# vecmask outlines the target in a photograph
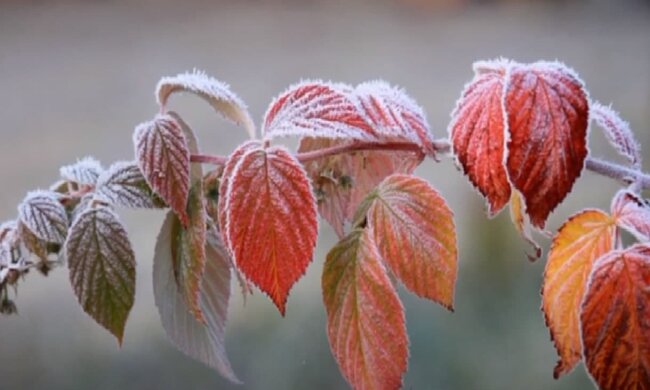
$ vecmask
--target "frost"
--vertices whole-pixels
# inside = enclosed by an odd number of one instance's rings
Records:
[[[641,168],[642,159],[641,152],[641,148],[629,126],[629,124],[622,119],[619,114],[610,107],[594,102],[591,106],[591,117],[604,131],[606,137],[609,142],[616,150],[620,154],[628,160],[633,167],[637,169]]]
[[[102,173],[103,169],[100,163],[92,157],[86,157],[73,164],[60,168],[60,174],[63,179],[85,185],[91,185],[95,184],[100,174]]]
[[[185,354],[206,364],[234,383],[240,383],[233,371],[225,351],[225,329],[228,303],[230,295],[230,283],[231,273],[228,255],[216,234],[208,240],[212,245],[205,246],[208,259],[201,281],[200,296],[200,305],[206,319],[206,325],[201,323],[192,315],[183,295],[177,285],[173,270],[172,235],[174,225],[179,223],[175,215],[169,212],[157,239],[153,269],[154,299],[160,315],[163,328],[174,345]]]
[[[70,280],[80,304],[91,317],[117,337],[118,341],[122,341],[125,323],[134,301],[135,287],[135,257],[126,231],[116,215],[107,207],[88,208],[79,215],[70,229],[70,233],[65,245],[65,252],[70,271]]]
[[[638,240],[642,242],[646,242],[650,241],[650,205],[647,200],[643,199],[638,195],[628,190],[620,190],[612,200],[611,211],[617,225],[623,228],[629,232]]]
[[[164,110],[170,95],[176,92],[190,92],[199,96],[205,100],[220,114],[225,118],[239,125],[243,125],[249,134],[250,138],[255,138],[255,126],[243,101],[231,91],[228,85],[220,81],[209,76],[201,71],[195,70],[191,72],[182,73],[172,77],[165,77],[160,80],[156,88],[156,96],[158,103]]]
[[[116,162],[99,177],[95,193],[98,196],[117,206],[137,208],[158,208],[164,206],[164,202],[151,190],[138,166],[136,162]]]
[[[373,141],[377,141],[377,134],[367,123],[361,114],[352,94],[352,88],[344,84],[337,84],[320,81],[305,81],[292,86],[275,98],[265,114],[262,134],[267,139],[289,136],[303,136]]]
[[[139,167],[149,185],[179,216],[186,226],[188,219],[186,208],[189,193],[190,177],[190,152],[186,138],[178,122],[171,115],[159,115],[152,121],[141,124],[135,129],[134,136],[135,152]]]
[[[65,209],[58,200],[57,194],[49,191],[34,191],[29,193],[23,201],[18,207],[19,219],[27,228],[39,238],[45,241],[54,243],[61,244],[65,241],[68,227],[68,218]]]

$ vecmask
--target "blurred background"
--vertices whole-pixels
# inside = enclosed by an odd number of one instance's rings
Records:
[[[260,119],[273,96],[301,78],[319,78],[352,83],[381,78],[404,87],[425,109],[435,137],[445,136],[449,115],[464,84],[472,78],[472,61],[503,56],[524,62],[559,59],[577,70],[588,86],[592,98],[613,106],[628,120],[646,149],[650,151],[650,2],[627,0],[557,1],[387,0],[373,1],[255,0],[221,1],[0,1],[0,221],[15,218],[16,206],[29,189],[48,187],[58,176],[58,167],[90,154],[107,165],[116,160],[133,159],[132,128],[157,113],[153,92],[157,79],[196,67],[228,83],[248,104],[254,117]],[[206,367],[180,354],[166,339],[153,302],[151,271],[154,242],[164,213],[122,211],[138,257],[137,295],[122,347],[79,308],[64,269],[57,269],[47,278],[32,272],[17,292],[19,315],[0,318],[0,389],[338,389],[347,387],[329,350],[325,330],[325,314],[320,293],[320,275],[325,254],[336,242],[332,229],[323,222],[315,260],[291,294],[285,319],[259,291],[245,304],[234,286],[226,344],[235,370],[245,385],[232,386]],[[440,163],[427,161],[417,170],[445,195],[456,214],[459,238],[459,271],[455,314],[400,290],[405,305],[411,352],[404,389],[588,389],[593,387],[582,365],[557,382],[551,377],[556,355],[540,310],[540,284],[545,259],[530,264],[525,255],[527,248],[512,228],[507,211],[488,221],[483,201],[448,158]],[[226,154],[246,138],[243,131],[220,120],[204,102],[191,97],[175,97],[172,106],[196,128],[206,152]],[[617,184],[587,172],[549,221],[549,229],[556,229],[564,218],[584,207],[608,208]],[[590,138],[591,154],[616,159],[596,127]]]

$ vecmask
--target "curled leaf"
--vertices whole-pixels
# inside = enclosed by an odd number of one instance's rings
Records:
[[[630,164],[637,169],[641,167],[642,158],[640,145],[635,138],[627,122],[623,121],[619,114],[610,107],[601,104],[597,102],[591,105],[591,116],[595,122],[602,128],[607,139],[620,155],[627,159]]]
[[[613,251],[600,258],[594,265],[582,306],[580,320],[586,367],[599,387],[604,390],[631,389],[650,389],[650,246],[638,244],[624,251]]]
[[[68,229],[68,219],[65,208],[59,202],[57,194],[47,191],[35,191],[29,193],[23,201],[18,207],[19,220],[37,237],[44,241],[61,244],[65,241]]]
[[[345,378],[355,389],[397,389],[401,386],[403,374],[406,370],[408,357],[408,339],[405,326],[404,310],[381,259],[378,249],[366,230],[354,230],[328,253],[322,276],[323,299],[327,313],[327,331],[330,345],[334,356]]]
[[[317,225],[315,201],[308,178],[299,162],[284,148],[274,147],[269,149],[251,148],[243,152],[236,165],[228,182],[223,204],[219,207],[225,212],[225,236],[237,266],[248,279],[269,295],[284,316],[287,297],[292,286],[305,272],[312,259],[317,235]]]
[[[544,273],[544,281],[542,291],[542,309],[560,358],[553,372],[556,378],[570,371],[582,358],[582,349],[580,335],[580,309],[589,276],[596,260],[613,249],[616,230],[613,218],[600,210],[585,210],[570,217],[559,230],[553,241]]]
[[[201,323],[192,315],[184,297],[177,284],[173,269],[174,259],[172,254],[173,232],[182,228],[179,219],[172,213],[168,213],[156,243],[153,271],[154,297],[165,332],[176,347],[189,356],[206,364],[234,383],[239,383],[226,354],[225,345],[225,329],[230,291],[230,266],[227,253],[218,239],[212,240],[214,246],[206,245],[207,262],[201,279],[200,296],[200,305],[206,320],[205,324]]]
[[[206,100],[215,110],[220,115],[236,124],[244,126],[251,138],[255,138],[255,126],[251,118],[247,108],[243,101],[235,94],[230,89],[228,85],[200,71],[195,70],[191,72],[182,73],[171,77],[163,77],[159,82],[156,88],[156,95],[158,103],[164,110],[171,94],[178,92],[187,92],[192,93]]]
[[[542,248],[535,240],[532,235],[530,220],[529,216],[525,213],[525,207],[523,203],[521,194],[516,190],[512,190],[510,204],[510,213],[512,222],[521,237],[533,248],[534,252],[532,255],[528,253],[526,254],[530,261],[535,261],[542,256]]]
[[[80,214],[71,227],[69,236],[65,244],[65,251],[70,271],[70,280],[79,302],[86,313],[115,336],[121,344],[127,318],[134,302],[135,288],[135,257],[126,231],[116,215],[106,207],[89,208]]]
[[[509,134],[506,163],[509,178],[515,188],[524,196],[527,211],[533,225],[543,229],[547,217],[567,195],[571,190],[575,181],[581,174],[587,154],[587,134],[589,114],[588,96],[583,83],[573,71],[560,63],[537,62],[529,65],[517,64],[511,65],[506,86],[504,107],[507,114],[507,123]]]
[[[457,273],[457,251],[456,236],[453,215],[444,198],[424,180],[413,176],[396,174],[385,178],[367,199],[371,202],[367,212],[367,226],[370,235],[376,243],[382,258],[397,277],[410,290],[419,296],[430,299],[449,309],[453,307],[454,290]]]
[[[184,225],[188,224],[188,216],[186,210],[188,200],[190,181],[190,153],[185,136],[177,121],[171,115],[157,115],[153,121],[143,123],[136,128],[134,134],[135,153],[139,168],[144,175],[148,184],[177,214]]]
[[[501,61],[479,62],[474,64],[475,78],[466,86],[459,99],[453,112],[449,130],[453,151],[465,173],[476,188],[481,192],[488,202],[488,214],[493,217],[507,204],[511,196],[511,188],[504,163],[505,143],[505,125],[503,106],[503,99],[505,76],[509,63]]]

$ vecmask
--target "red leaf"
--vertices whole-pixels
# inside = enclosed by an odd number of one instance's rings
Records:
[[[308,81],[293,86],[276,98],[271,104],[265,115],[263,131],[263,135],[268,139],[282,136],[297,135],[302,136],[367,140],[376,140],[376,133],[366,122],[354,100],[351,96],[351,88],[342,84],[335,84],[318,81]]]
[[[259,149],[260,145],[259,141],[247,141],[234,150],[229,157],[224,167],[219,188],[218,213],[218,221],[219,230],[223,236],[223,240],[227,248],[231,247],[228,237],[228,235],[224,233],[227,231],[226,224],[226,213],[227,209],[226,200],[226,196],[228,189],[229,183],[232,177],[235,167],[245,153],[250,150],[255,149]]]
[[[474,64],[475,77],[466,87],[456,105],[449,128],[454,153],[457,157],[460,164],[472,183],[485,197],[488,203],[488,214],[493,217],[510,201],[511,189],[504,164],[504,147],[505,125],[502,101],[504,85],[504,76],[509,64],[503,61],[479,62]]]
[[[457,272],[457,250],[455,229],[452,212],[445,201],[425,180],[412,176],[396,174],[385,179],[369,197],[372,201],[367,213],[368,229],[383,259],[390,267],[393,272],[405,285],[410,290],[419,296],[430,299],[451,310],[453,306],[454,290]]]
[[[171,115],[159,115],[152,121],[141,124],[135,130],[134,136],[135,152],[139,167],[151,188],[169,205],[179,217],[184,226],[188,224],[188,217],[186,209],[188,199],[190,180],[190,153],[184,134],[176,120]]]
[[[527,211],[534,226],[543,228],[547,217],[571,190],[575,181],[581,174],[587,154],[587,133],[589,113],[588,98],[582,82],[573,71],[558,63],[537,62],[529,65],[516,64],[512,66],[505,94],[505,108],[510,138],[507,144],[508,152],[506,164],[510,180],[525,198]]]
[[[632,389],[650,389],[650,246],[638,244],[624,251],[614,251],[602,257],[595,263],[582,306],[581,327],[586,367],[602,390]]]
[[[582,349],[580,337],[580,308],[587,282],[594,262],[603,255],[613,249],[616,229],[612,218],[599,210],[585,210],[570,217],[559,230],[554,238],[544,273],[542,309],[553,340],[560,358],[554,370],[554,378],[567,373],[579,362],[582,356]]]
[[[322,279],[323,297],[328,319],[328,336],[331,348],[342,372],[350,384],[356,389],[397,389],[401,386],[403,373],[407,370],[408,344],[403,307],[381,261],[379,251],[366,230],[355,230],[329,252],[324,267]]]
[[[612,214],[616,221],[617,225],[625,229],[635,236],[640,241],[650,241],[650,205],[639,196],[627,190],[620,190],[612,201]]]
[[[636,140],[628,124],[620,118],[619,114],[610,107],[606,107],[599,103],[593,103],[591,106],[591,116],[598,125],[602,128],[607,139],[612,146],[616,149],[619,154],[623,156],[636,168],[641,168],[641,157],[640,146]]]
[[[431,134],[422,108],[401,89],[394,87],[383,81],[374,81],[360,84],[356,87],[354,92],[360,102],[360,106],[367,118],[368,123],[380,134],[382,139],[394,139],[412,142],[422,147],[423,152],[432,155],[436,152],[433,147]]]
[[[277,147],[266,149],[249,147],[241,156],[235,166],[229,180],[222,209],[225,210],[225,235],[238,268],[256,285],[270,296],[284,316],[287,297],[292,286],[304,273],[313,255],[317,234],[316,206],[310,183],[300,163],[285,149]]]

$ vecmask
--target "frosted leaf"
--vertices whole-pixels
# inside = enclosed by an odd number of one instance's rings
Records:
[[[237,266],[252,283],[256,285],[272,299],[280,311],[284,315],[290,289],[305,272],[311,260],[316,242],[318,226],[316,205],[309,180],[302,166],[292,154],[282,147],[265,148],[250,148],[244,152],[236,164],[228,183],[221,209],[225,211],[225,229],[222,233],[228,237],[227,243]]]
[[[137,208],[157,208],[164,207],[164,202],[153,192],[139,168],[136,162],[116,162],[98,178],[96,190],[96,195],[105,199],[117,206]]]
[[[611,145],[615,148],[618,153],[627,159],[634,168],[640,168],[642,159],[641,152],[641,148],[627,122],[623,121],[619,114],[610,107],[605,106],[597,102],[591,104],[591,118],[602,128],[607,139]]]
[[[39,238],[28,229],[23,223],[19,223],[18,228],[18,235],[26,250],[35,255],[40,261],[47,262],[48,260],[48,249],[47,242]]]
[[[69,213],[69,220],[73,225],[77,218],[77,217],[87,209],[91,207],[94,199],[94,193],[89,193],[84,195]]]
[[[102,173],[103,169],[100,163],[92,157],[85,157],[74,164],[68,165],[60,168],[60,174],[63,179],[85,185],[91,185],[95,184],[100,174]]]
[[[574,71],[563,64],[555,62],[538,62],[531,64],[522,64],[512,65],[507,73],[504,98],[508,135],[505,160],[509,181],[522,194],[525,201],[525,208],[533,226],[543,228],[549,215],[564,199],[571,191],[576,180],[581,175],[588,152],[587,145],[587,138],[589,119],[589,103],[588,94],[582,82]]]
[[[65,209],[58,200],[57,194],[47,191],[34,191],[29,193],[23,201],[18,207],[19,218],[22,223],[39,238],[46,241],[61,244],[65,241],[68,227],[68,218]]]
[[[0,243],[8,241],[14,233],[17,227],[17,222],[13,220],[11,221],[7,221],[1,224],[0,225]]]
[[[274,99],[265,114],[262,134],[267,139],[288,136],[302,136],[376,141],[378,135],[361,114],[360,109],[352,93],[351,87],[343,84],[336,84],[319,81],[306,81],[290,87],[284,92]]]
[[[618,226],[628,231],[638,240],[642,242],[646,242],[650,241],[650,203],[636,194],[628,190],[620,190],[616,195],[612,201],[611,212]]]
[[[135,257],[126,231],[116,215],[107,207],[88,208],[81,213],[70,228],[70,234],[64,246],[70,272],[70,280],[79,302],[86,313],[115,336],[121,345],[126,321],[134,302],[135,286]]]
[[[152,121],[143,123],[136,128],[134,134],[135,153],[139,168],[144,175],[148,184],[179,216],[185,226],[188,222],[186,207],[188,199],[190,180],[190,152],[186,138],[178,122],[171,115],[159,115]]]
[[[209,76],[203,72],[195,70],[191,72],[182,73],[175,76],[162,78],[159,82],[156,88],[156,96],[158,103],[164,110],[170,95],[176,92],[189,92],[197,95],[205,100],[220,114],[225,118],[239,125],[243,125],[251,138],[255,138],[255,126],[243,101],[231,91],[228,85],[220,81]]]
[[[410,141],[422,147],[423,152],[431,155],[435,152],[432,141],[432,136],[423,109],[401,89],[390,85],[384,81],[379,80],[362,83],[355,88],[354,92],[369,124],[385,139],[392,139],[406,142]]]
[[[174,274],[172,249],[173,231],[180,228],[178,218],[172,213],[168,213],[157,240],[153,268],[154,298],[166,333],[174,345],[185,354],[209,366],[234,383],[240,383],[233,371],[225,351],[225,328],[230,290],[230,281],[231,275],[229,258],[218,236],[214,235],[208,241],[213,244],[205,246],[208,259],[201,281],[200,296],[200,304],[206,320],[205,324],[200,323],[191,313],[183,295],[177,285]]]

